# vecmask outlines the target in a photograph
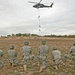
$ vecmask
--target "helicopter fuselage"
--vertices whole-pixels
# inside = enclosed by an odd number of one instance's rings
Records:
[[[32,7],[36,8],[40,8],[49,7],[51,6],[47,6],[43,4],[37,4]]]

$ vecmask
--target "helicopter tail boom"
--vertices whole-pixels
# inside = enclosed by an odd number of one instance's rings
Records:
[[[51,7],[52,9],[53,3],[50,3],[52,4],[48,7]]]

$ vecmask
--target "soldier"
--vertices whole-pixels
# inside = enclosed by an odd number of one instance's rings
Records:
[[[1,58],[3,57],[3,52],[4,51],[0,50],[0,75],[3,75],[2,69],[3,69],[4,64]]]
[[[18,64],[17,57],[17,52],[18,51],[14,50],[14,46],[12,45],[10,45],[10,49],[8,51],[8,60],[11,67],[13,67],[17,65]]]
[[[29,42],[25,41],[27,42],[24,42],[24,46],[22,47],[23,51],[23,63],[25,73],[27,70],[27,64],[28,60],[32,60],[33,62],[34,56],[32,53],[32,49],[29,45]]]
[[[75,68],[75,40],[73,44],[73,45],[70,49],[69,51],[70,57],[73,61],[74,65],[74,70]]]
[[[54,63],[53,67],[57,70],[59,66],[61,59],[61,52],[55,47],[53,47],[52,56],[53,61]]]
[[[42,62],[42,66],[40,68],[39,72],[43,72],[41,71],[46,68],[47,64],[47,55],[49,51],[49,49],[47,45],[46,46],[46,41],[44,40],[42,40],[41,44],[42,44],[39,48],[37,59],[38,57],[40,63],[40,59]]]

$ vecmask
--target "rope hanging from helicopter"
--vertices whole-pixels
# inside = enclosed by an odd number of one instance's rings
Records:
[[[41,30],[40,19],[40,9],[38,9],[38,16],[39,28],[39,33]]]

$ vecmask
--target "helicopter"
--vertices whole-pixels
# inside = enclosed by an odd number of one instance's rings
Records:
[[[38,9],[41,8],[47,8],[51,7],[52,9],[53,3],[50,4],[50,6],[45,5],[40,2],[43,0],[40,0],[38,3],[36,2],[27,1],[30,3],[35,3],[35,5],[33,5],[33,7]]]

